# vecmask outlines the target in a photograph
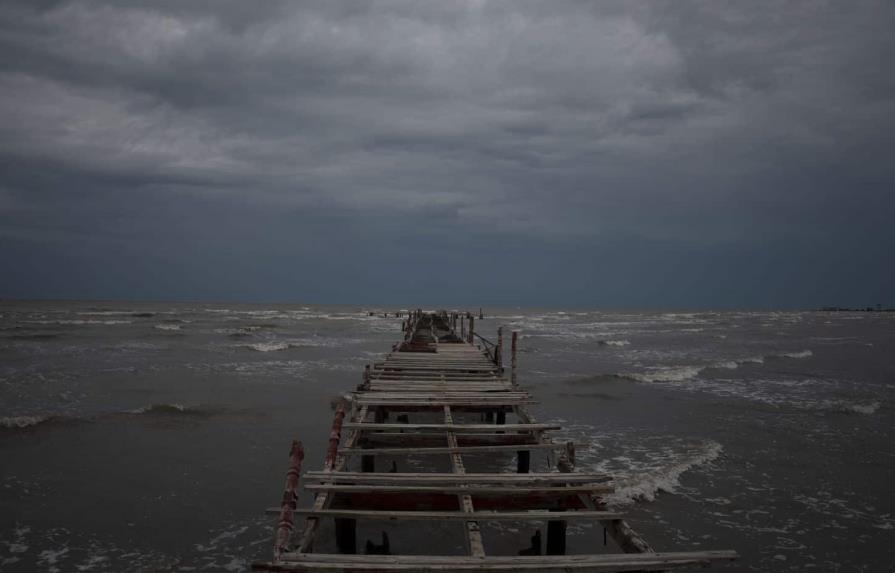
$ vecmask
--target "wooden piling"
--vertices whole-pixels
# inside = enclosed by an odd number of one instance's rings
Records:
[[[297,488],[301,472],[301,463],[304,457],[303,443],[294,439],[290,451],[290,457],[281,504],[281,509],[274,546],[274,558],[277,559],[281,553],[288,550],[289,540],[294,529],[293,520],[293,513],[297,506]]]
[[[566,551],[566,542],[567,522],[564,520],[549,520],[547,525],[546,555],[565,555]]]
[[[529,473],[530,469],[530,451],[526,450],[518,450],[517,453],[517,473],[524,474]]]
[[[498,328],[497,335],[497,344],[495,350],[495,361],[498,368],[502,370],[502,359],[503,337],[502,333],[504,328],[502,326]]]
[[[514,388],[518,386],[517,379],[517,344],[518,332],[513,330],[511,337],[511,384]]]

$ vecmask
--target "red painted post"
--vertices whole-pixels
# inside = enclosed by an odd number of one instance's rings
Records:
[[[293,512],[297,506],[297,489],[301,471],[301,463],[304,457],[303,443],[294,439],[290,452],[290,458],[281,506],[281,510],[274,547],[274,562],[278,560],[281,553],[287,551],[292,532],[294,528],[293,519]]]
[[[335,413],[329,440],[328,448],[324,464],[324,471],[331,471],[335,465],[343,420],[345,416],[345,412],[344,405],[340,402],[337,406]]]

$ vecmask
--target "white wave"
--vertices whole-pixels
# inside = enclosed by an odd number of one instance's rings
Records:
[[[177,331],[181,330],[181,326],[174,324],[157,324],[153,326],[156,329],[168,331]]]
[[[111,325],[130,324],[133,322],[129,320],[105,320],[83,319],[61,319],[57,320],[34,320],[22,321],[22,322],[34,324],[61,325]]]
[[[61,570],[57,565],[59,562],[69,551],[69,547],[63,547],[56,550],[43,550],[38,556],[38,564],[43,566],[44,570],[55,573]]]
[[[797,352],[792,352],[779,354],[778,356],[787,358],[796,359],[807,358],[813,356],[813,352],[810,350],[805,350]]]
[[[623,339],[619,340],[603,340],[599,341],[599,344],[602,345],[620,347],[630,345],[630,341]]]
[[[814,403],[809,402],[805,405],[810,409],[830,410],[836,412],[853,413],[867,415],[873,415],[880,407],[880,401],[875,401],[862,403],[858,403],[834,400],[826,400]]]
[[[244,345],[246,347],[261,352],[269,352],[285,350],[295,346],[287,342],[269,341],[271,342],[263,342]]]
[[[140,311],[132,310],[129,311],[93,311],[77,312],[76,315],[87,316],[129,316]]]
[[[713,367],[717,368],[734,369],[738,368],[743,365],[751,363],[756,364],[764,364],[764,357],[747,357],[749,358],[738,359],[720,362],[715,364]]]
[[[632,373],[623,375],[635,380],[648,383],[657,382],[682,382],[696,378],[705,367],[689,366],[678,366],[674,367],[657,367],[643,373]]]
[[[280,340],[271,340],[248,344],[236,345],[238,346],[262,352],[269,352],[286,350],[292,348],[315,347],[341,347],[347,345],[360,343],[363,340],[352,338],[337,338],[319,337],[315,337]]]
[[[127,413],[134,414],[156,413],[161,412],[185,412],[189,408],[179,403],[165,403],[163,404],[155,404],[127,411]]]
[[[0,427],[13,429],[14,428],[25,428],[39,424],[47,420],[49,418],[42,416],[13,416],[11,417],[6,417],[0,418]]]
[[[857,413],[869,415],[874,413],[878,410],[880,406],[880,402],[876,401],[870,403],[864,404],[853,404],[847,407],[852,411]]]
[[[720,443],[713,441],[707,441],[698,449],[691,452],[667,466],[626,479],[616,481],[616,491],[606,497],[607,502],[612,505],[624,505],[639,501],[653,501],[659,492],[673,493],[680,484],[679,479],[683,473],[697,466],[702,465],[717,459],[723,449]]]

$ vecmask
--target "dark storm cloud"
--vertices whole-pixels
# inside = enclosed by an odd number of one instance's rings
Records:
[[[8,271],[0,295],[267,298],[334,300],[505,300],[540,304],[717,305],[864,303],[890,300],[894,272],[880,261],[894,246],[891,148],[895,114],[895,75],[890,73],[895,9],[885,2],[302,2],[31,2],[3,2],[0,11],[0,257]]]

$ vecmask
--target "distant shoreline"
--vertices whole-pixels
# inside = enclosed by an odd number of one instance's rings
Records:
[[[838,307],[824,307],[817,309],[817,311],[828,312],[895,312],[895,308],[878,308],[870,307],[860,308]]]

